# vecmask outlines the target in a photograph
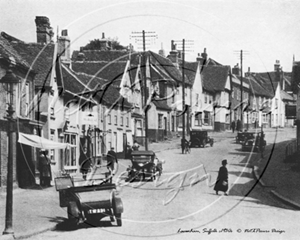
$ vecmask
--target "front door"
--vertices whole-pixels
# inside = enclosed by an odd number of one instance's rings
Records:
[[[164,117],[164,136],[167,136],[167,119],[168,118]]]
[[[17,177],[18,183],[20,188],[25,188],[32,187],[35,183],[35,168],[34,164],[32,160],[33,159],[32,154],[32,147],[24,144],[17,143]]]

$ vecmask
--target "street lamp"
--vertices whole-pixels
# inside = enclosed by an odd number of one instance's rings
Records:
[[[14,111],[13,106],[13,94],[14,86],[18,84],[19,80],[10,68],[9,70],[6,71],[6,75],[0,80],[0,82],[3,86],[4,90],[8,93],[9,100],[6,119],[8,120],[9,128],[8,126],[9,146],[8,156],[7,169],[7,177],[6,200],[6,209],[5,228],[2,234],[14,234],[13,229],[13,215],[12,217],[13,211],[13,157],[12,153],[13,153],[12,149],[13,145],[13,135],[14,121],[13,115]]]

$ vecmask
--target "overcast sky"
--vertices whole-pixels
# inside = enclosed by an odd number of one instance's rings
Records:
[[[195,44],[188,46],[192,51],[186,53],[186,59],[192,61],[196,59],[197,54],[202,52],[205,47],[209,57],[225,65],[233,66],[240,61],[238,52],[242,49],[245,53],[243,67],[246,72],[250,66],[251,71],[260,72],[273,71],[275,60],[279,60],[284,71],[291,71],[294,54],[296,60],[300,60],[300,1],[296,0],[207,0],[164,1],[156,0],[140,0],[136,1],[126,0],[49,0],[45,1],[35,0],[0,0],[0,31],[4,31],[9,34],[26,42],[36,42],[35,16],[47,16],[55,33],[63,29],[67,29],[72,42],[71,49],[76,50],[85,45],[91,40],[102,37],[104,31],[106,37],[117,37],[121,44],[126,45],[130,44],[130,35],[135,32],[143,30],[156,33],[159,37],[146,48],[158,52],[162,44],[166,53],[170,52],[171,40],[193,40]]]

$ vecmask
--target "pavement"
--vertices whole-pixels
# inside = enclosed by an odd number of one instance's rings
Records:
[[[57,224],[63,222],[67,217],[66,208],[59,208],[59,195],[54,186],[44,189],[37,185],[34,189],[24,189],[14,188],[13,195],[13,225],[14,235],[0,235],[0,240],[9,239],[23,239],[47,231],[55,229]],[[287,204],[296,209],[300,209],[300,189],[298,184],[300,175],[299,167],[296,164],[295,155],[289,159],[285,159],[285,147],[288,143],[279,143],[274,150],[270,145],[266,150],[265,155],[263,159],[258,159],[253,167],[253,175],[258,180],[262,187],[268,188],[275,197]],[[180,148],[180,138],[172,140],[167,140],[162,142],[148,144],[150,149],[156,152],[172,149]],[[0,224],[1,230],[4,230],[5,222],[6,195],[3,189],[0,192]],[[223,132],[210,132],[209,136],[213,137],[216,143],[223,140],[221,139],[233,138],[237,135],[229,131]],[[130,160],[120,160],[122,166],[124,167]]]

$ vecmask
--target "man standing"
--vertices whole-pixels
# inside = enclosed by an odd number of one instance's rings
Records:
[[[182,154],[184,154],[185,153],[185,149],[187,141],[187,140],[182,138],[181,140],[181,144]]]
[[[261,155],[261,158],[265,158],[264,157],[265,143],[264,136],[265,138],[264,133],[262,130],[261,133],[259,144],[259,147]]]
[[[235,121],[233,120],[231,124],[232,131],[234,134],[235,128]]]
[[[115,165],[118,163],[117,156],[116,152],[114,151],[114,147],[111,147],[111,150],[108,151],[107,156],[107,167],[110,173],[110,174],[114,175],[115,171]]]
[[[47,187],[51,187],[51,181],[52,177],[51,170],[51,161],[49,158],[48,154],[48,150],[46,150],[42,149],[40,152],[39,165],[40,163],[40,185],[43,186]]]

